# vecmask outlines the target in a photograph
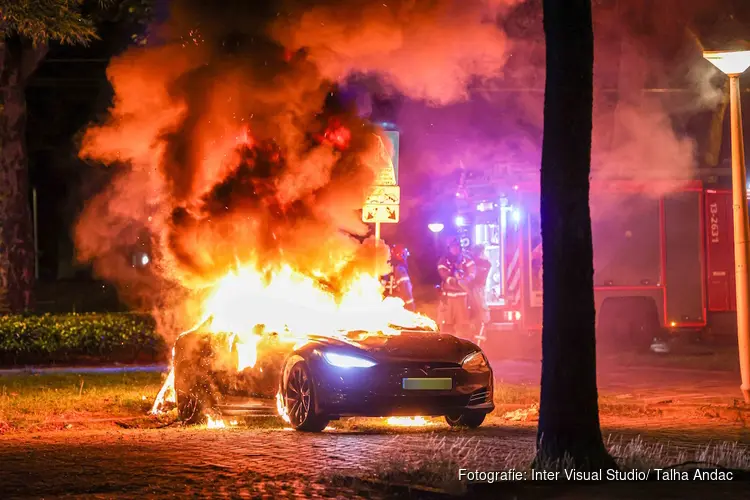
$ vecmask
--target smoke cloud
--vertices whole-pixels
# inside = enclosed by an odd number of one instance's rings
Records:
[[[262,270],[289,264],[330,284],[373,264],[375,248],[358,213],[370,184],[388,161],[379,129],[360,117],[368,111],[341,98],[337,86],[355,77],[376,78],[382,91],[407,97],[396,120],[403,131],[402,162],[411,173],[403,178],[405,199],[419,200],[425,178],[438,178],[462,166],[483,172],[508,165],[533,177],[538,174],[543,129],[544,41],[539,0],[323,1],[291,0],[216,3],[197,0],[176,0],[167,23],[157,28],[149,45],[130,49],[112,61],[107,71],[116,95],[107,120],[86,130],[79,156],[109,166],[112,182],[88,202],[74,230],[79,260],[92,263],[98,275],[116,283],[126,299],[171,313],[238,263],[255,262]],[[681,3],[680,16],[666,28],[655,21],[670,16],[649,11],[653,2],[598,2],[594,7],[596,42],[593,165],[595,177],[688,179],[696,170],[696,143],[674,125],[674,115],[713,105],[716,100],[707,81],[713,73],[669,64],[673,58],[695,63],[695,55],[674,52],[694,35],[684,28],[695,16]],[[639,88],[677,85],[696,91],[678,99],[657,94],[645,99]],[[148,270],[132,268],[132,247],[148,247],[152,260]],[[643,192],[656,194],[679,187],[681,180],[660,187],[642,180]],[[688,76],[676,84],[668,78],[680,73]],[[359,96],[360,107],[369,106],[367,96]],[[655,40],[668,34],[673,43]],[[376,258],[384,264],[386,251]]]
[[[594,116],[592,155],[593,178],[607,181],[615,178],[629,181],[645,195],[656,196],[678,189],[696,174],[700,165],[699,146],[708,134],[709,119],[700,123],[692,118],[702,114],[707,117],[724,96],[723,88],[716,88],[715,70],[702,59],[692,26],[703,19],[709,1],[675,2],[670,0],[656,5],[652,2],[599,2],[594,5],[595,42],[594,83]],[[504,21],[507,57],[500,76],[475,89],[471,101],[438,108],[415,102],[404,105],[398,122],[412,132],[409,165],[421,173],[420,184],[425,179],[449,173],[463,166],[482,173],[508,168],[537,181],[541,160],[545,71],[545,50],[540,1],[529,1],[512,11]],[[667,14],[676,11],[680,13],[672,19]]]
[[[290,0],[284,4],[294,13],[274,24],[272,34],[283,44],[293,50],[305,47],[324,76],[337,81],[354,73],[377,74],[382,83],[409,97],[426,100],[434,104],[445,104],[465,98],[470,84],[495,77],[502,68],[507,58],[507,37],[498,27],[497,18],[523,0],[428,1],[408,0],[381,2],[366,0],[308,2]]]
[[[111,183],[88,202],[74,230],[79,260],[92,263],[97,274],[118,284],[125,298],[158,310],[162,319],[189,303],[193,293],[205,289],[238,264],[253,263],[262,271],[288,264],[334,288],[359,269],[371,269],[376,259],[384,265],[388,251],[376,252],[359,215],[366,193],[379,171],[391,161],[379,130],[359,117],[355,106],[337,98],[336,83],[351,75],[376,73],[397,91],[441,104],[464,97],[468,83],[493,75],[504,63],[505,36],[493,23],[494,16],[514,1],[456,2],[350,2],[341,7],[329,2],[310,7],[304,2],[226,2],[220,8],[209,2],[183,0],[174,2],[169,22],[155,31],[159,43],[131,49],[112,60],[107,73],[116,95],[107,120],[86,129],[80,152],[82,158],[107,165],[112,170]],[[130,257],[136,244],[148,249],[152,261],[146,270],[134,268]]]

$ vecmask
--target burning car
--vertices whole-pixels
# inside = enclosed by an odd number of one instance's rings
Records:
[[[211,411],[224,416],[268,416],[280,414],[296,430],[314,432],[323,431],[331,420],[349,416],[406,416],[413,415],[444,416],[449,425],[477,428],[494,408],[492,370],[483,352],[474,343],[427,329],[401,329],[393,324],[396,334],[387,335],[380,332],[348,331],[336,336],[308,335],[303,340],[274,332],[262,332],[263,326],[257,327],[249,342],[242,335],[211,332],[210,321],[179,336],[174,349],[174,386],[179,417],[187,423],[201,423]]]

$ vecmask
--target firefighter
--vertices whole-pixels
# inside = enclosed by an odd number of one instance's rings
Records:
[[[386,277],[386,288],[388,295],[400,298],[404,301],[406,310],[415,311],[415,302],[413,296],[407,261],[410,254],[408,250],[405,246],[396,244],[391,247],[391,253],[390,262],[392,270]]]
[[[490,323],[489,311],[486,302],[485,294],[486,282],[491,270],[492,265],[486,255],[486,250],[484,245],[475,245],[472,249],[472,257],[476,266],[476,276],[474,280],[471,284],[469,299],[469,304],[472,318],[472,322],[478,331],[477,340],[477,344],[480,345],[481,341],[485,340],[484,333],[486,326]]]
[[[468,298],[468,294],[475,277],[475,265],[472,259],[464,253],[457,238],[452,238],[448,243],[448,253],[438,262],[438,271],[442,280],[441,287],[441,300],[438,312],[438,321],[442,332],[466,336],[470,327],[470,316]]]

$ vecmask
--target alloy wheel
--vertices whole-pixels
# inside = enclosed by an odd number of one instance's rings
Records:
[[[310,379],[303,366],[298,364],[292,370],[287,383],[286,396],[286,405],[288,414],[291,421],[294,426],[300,426],[306,421],[310,413],[312,404],[312,400]]]

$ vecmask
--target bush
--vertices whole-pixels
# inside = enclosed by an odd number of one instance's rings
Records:
[[[154,320],[150,316],[122,313],[107,313],[103,314],[17,315],[0,317],[0,365],[60,362],[117,362],[158,361],[166,359],[167,347],[163,339],[156,333]]]

